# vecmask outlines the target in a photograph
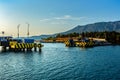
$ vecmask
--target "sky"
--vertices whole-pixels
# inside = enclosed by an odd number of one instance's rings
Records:
[[[31,25],[30,26],[30,36],[36,35],[47,34],[52,34],[66,31],[71,29],[77,26],[78,25],[84,25],[97,22],[102,22],[102,21],[106,22],[111,21],[116,21],[120,20],[120,0],[0,0],[0,36],[2,35],[2,31],[6,32],[5,33],[5,35],[16,36],[17,36],[17,26],[20,25],[20,36],[27,36],[27,24]]]

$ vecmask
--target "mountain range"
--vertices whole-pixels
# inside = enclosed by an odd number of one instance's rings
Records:
[[[32,38],[37,39],[46,38],[51,36],[52,37],[56,36],[58,34],[67,34],[75,32],[78,33],[87,32],[91,32],[100,31],[98,32],[103,31],[113,31],[120,32],[120,21],[116,21],[112,22],[99,22],[91,24],[84,25],[80,26],[82,25],[79,25],[70,30],[64,32],[58,33],[51,35],[44,35],[36,36],[32,36]]]

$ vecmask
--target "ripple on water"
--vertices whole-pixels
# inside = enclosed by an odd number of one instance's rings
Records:
[[[10,80],[8,79],[15,80],[38,80],[42,80],[40,79],[47,80],[51,80],[55,79],[62,80],[119,80],[120,78],[120,53],[119,55],[120,50],[120,46],[111,46],[97,47],[84,49],[75,47],[71,48],[64,47],[64,44],[58,43],[53,43],[55,44],[49,43],[44,43],[44,47],[42,48],[42,52],[40,53],[32,52],[34,53],[11,53],[13,52],[0,53],[0,79],[3,80]]]

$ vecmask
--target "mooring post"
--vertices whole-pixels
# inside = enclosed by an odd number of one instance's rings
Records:
[[[34,47],[34,51],[37,51],[37,47]]]
[[[25,52],[25,48],[23,48],[23,52]]]
[[[9,45],[9,51],[12,51],[12,49]]]
[[[39,52],[41,52],[41,48],[42,46],[43,45],[39,44],[36,46],[39,48]]]
[[[6,46],[3,46],[3,51],[7,52],[6,51]]]
[[[41,52],[41,48],[39,48],[39,52]]]
[[[5,52],[6,51],[6,47],[4,46],[2,46],[2,52]]]
[[[34,51],[37,51],[37,44],[35,42],[34,47]]]

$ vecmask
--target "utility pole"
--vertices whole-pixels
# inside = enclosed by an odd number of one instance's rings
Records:
[[[30,27],[29,23],[25,23],[28,25],[27,30],[27,37],[29,37],[29,25]]]
[[[19,37],[19,31],[20,23],[17,27],[18,31],[18,39]]]

